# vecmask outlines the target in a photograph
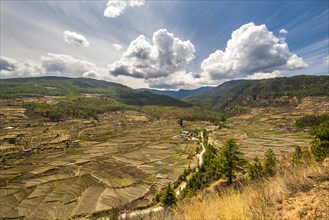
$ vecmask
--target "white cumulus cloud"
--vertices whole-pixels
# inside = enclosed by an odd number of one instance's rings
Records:
[[[120,16],[127,7],[139,7],[145,4],[145,0],[109,0],[106,6],[106,8],[104,12],[104,16],[114,18],[112,17],[116,17]]]
[[[224,51],[218,50],[210,55],[202,62],[201,67],[202,70],[201,77],[205,77],[213,80],[245,78],[256,73],[266,73],[283,70],[293,70],[309,66],[303,60],[303,59],[290,52],[287,44],[284,40],[274,36],[272,32],[269,31],[265,25],[260,25],[258,26],[253,23],[248,23],[233,32]]]
[[[110,73],[115,76],[124,75],[139,78],[150,79],[155,78],[166,77],[185,70],[188,63],[194,59],[194,54],[195,50],[193,45],[189,40],[183,41],[176,37],[165,29],[161,29],[153,33],[152,43],[151,43],[146,40],[145,36],[141,35],[138,38],[131,42],[129,46],[120,59],[109,66]]]
[[[84,36],[75,32],[68,31],[64,31],[64,40],[68,43],[75,45],[75,46],[79,46],[88,47],[90,43],[87,40]]]
[[[199,78],[197,74],[196,73],[190,72],[181,71],[175,73],[168,76],[156,78],[151,78],[144,81],[152,88],[157,88],[164,89],[162,88],[169,89],[194,89],[205,85],[209,85],[209,80],[203,78]]]
[[[279,33],[284,35],[288,34],[288,31],[285,29],[281,29],[280,28]]]
[[[92,63],[84,60],[77,59],[69,55],[49,53],[45,55],[41,56],[40,62],[37,63],[33,61],[29,60],[22,62],[18,62],[17,60],[5,57],[1,57],[0,62],[1,78],[27,77],[44,76],[57,76],[80,77],[87,77],[92,78],[112,80],[106,68],[99,67]]]
[[[274,71],[269,73],[259,72],[255,73],[247,77],[249,79],[262,79],[273,78],[280,77],[281,75],[280,71]]]
[[[47,75],[66,76],[74,77],[89,76],[95,76],[92,78],[103,78],[102,76],[106,75],[108,71],[104,68],[101,68],[90,62],[83,60],[77,59],[69,55],[49,53],[47,55],[41,56],[41,66],[44,70]]]
[[[42,70],[38,64],[31,60],[27,60],[24,62],[18,62],[18,61],[14,59],[1,56],[0,61],[0,66],[1,78],[5,78],[26,77],[40,76],[44,75]]]
[[[17,70],[18,62],[14,59],[1,56],[0,61],[0,70],[3,71],[14,71],[16,68]]]
[[[122,49],[122,45],[118,44],[112,44],[113,47],[118,51],[120,51]]]

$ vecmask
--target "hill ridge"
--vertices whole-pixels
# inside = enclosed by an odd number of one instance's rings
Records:
[[[251,80],[241,80],[229,81],[222,84],[205,92],[191,96],[183,100],[192,104],[213,110],[236,114],[237,107],[250,107],[296,105],[301,97],[312,96],[329,96],[329,76],[327,75],[318,76],[302,75],[296,75],[298,76],[286,77],[281,77],[269,79]]]
[[[44,77],[14,78],[4,79],[0,79],[1,92],[0,97],[4,99],[29,97],[52,96],[80,95],[84,93],[99,94],[112,98],[121,103],[132,105],[150,105],[171,106],[188,107],[192,105],[168,96],[135,90],[127,86],[117,83],[94,79],[86,78],[75,78],[51,76],[46,76]]]

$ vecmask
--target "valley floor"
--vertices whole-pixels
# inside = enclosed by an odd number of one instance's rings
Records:
[[[109,216],[114,211],[143,209],[153,205],[156,194],[179,176],[189,164],[193,168],[199,164],[196,155],[197,141],[183,135],[184,131],[200,130],[205,129],[209,130],[209,142],[217,148],[221,148],[223,141],[229,138],[235,138],[248,159],[262,155],[269,148],[273,148],[282,165],[286,165],[296,145],[300,145],[303,149],[307,148],[313,137],[303,129],[296,129],[294,125],[295,119],[304,115],[329,113],[328,98],[319,97],[311,99],[305,98],[296,108],[258,108],[252,109],[246,114],[229,119],[225,126],[219,129],[208,122],[184,122],[183,128],[178,125],[176,119],[160,120],[152,119],[144,114],[131,111],[104,114],[97,120],[69,119],[55,123],[39,116],[25,116],[22,106],[0,106],[2,126],[0,144],[1,155],[0,180],[0,218],[57,219],[82,218]],[[283,171],[276,178],[245,187],[242,191],[228,190],[207,189],[213,193],[206,193],[183,203],[173,212],[156,214],[152,218],[197,219],[322,219],[328,219],[328,178],[328,165],[323,165]]]
[[[18,218],[23,217],[31,219],[63,219],[109,215],[115,209],[123,209],[132,210],[153,205],[155,196],[165,187],[179,176],[188,165],[196,166],[198,162],[196,156],[196,142],[182,135],[183,128],[178,125],[175,119],[161,120],[154,120],[141,113],[129,111],[104,114],[97,120],[69,119],[56,123],[50,122],[45,118],[34,116],[25,116],[23,107],[15,106],[1,106],[3,120],[9,128],[1,130],[0,148],[1,152],[0,187],[0,218]],[[205,125],[205,123],[186,123],[185,129],[192,131]]]

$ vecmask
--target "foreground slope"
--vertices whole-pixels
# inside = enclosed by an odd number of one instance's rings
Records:
[[[223,186],[219,195],[214,193],[210,194],[209,192],[202,196],[193,199],[187,203],[177,208],[175,214],[168,213],[164,213],[152,219],[252,219],[282,219],[286,220],[295,219],[319,219],[323,220],[328,219],[329,211],[329,171],[329,162],[322,165],[314,165],[287,168],[274,177],[260,182],[246,184],[238,190],[234,190],[233,187],[227,187]]]

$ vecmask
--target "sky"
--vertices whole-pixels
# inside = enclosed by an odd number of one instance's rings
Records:
[[[219,85],[225,81],[237,79],[256,79],[289,76],[303,74],[328,75],[329,61],[329,1],[201,1],[196,0],[166,1],[156,0],[110,1],[12,1],[0,0],[1,17],[0,62],[1,78],[48,76],[89,77],[124,84],[133,88],[151,88],[177,90]]]

